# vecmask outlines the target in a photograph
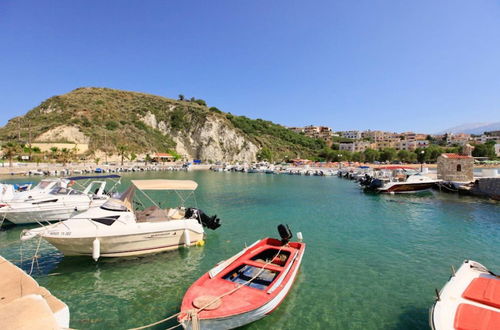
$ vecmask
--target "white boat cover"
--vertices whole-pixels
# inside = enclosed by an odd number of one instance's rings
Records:
[[[132,184],[140,190],[186,190],[193,191],[197,188],[198,184],[194,181],[190,180],[174,180],[158,179],[156,180],[131,180]]]

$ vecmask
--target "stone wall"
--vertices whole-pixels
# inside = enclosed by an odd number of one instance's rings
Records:
[[[474,158],[446,158],[440,155],[437,160],[437,178],[446,181],[468,182],[472,182],[474,179],[473,172]],[[456,171],[459,164],[461,167],[461,171]]]
[[[471,192],[475,195],[477,195],[491,198],[495,200],[500,200],[500,178],[482,178],[477,180]]]

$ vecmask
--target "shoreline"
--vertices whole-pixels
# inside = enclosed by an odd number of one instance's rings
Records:
[[[153,163],[144,164],[144,163],[135,162],[133,163],[124,163],[124,165],[98,165],[91,163],[72,163],[68,164],[40,163],[39,165],[26,163],[17,164],[11,167],[7,166],[0,166],[0,179],[6,179],[14,177],[39,177],[68,176],[85,175],[111,173],[124,173],[137,172],[158,171],[209,170],[214,166],[220,166],[222,165],[204,164],[200,164],[192,165],[187,168],[183,167],[183,162],[157,164]],[[374,168],[388,166],[403,166],[419,170],[422,164],[382,164],[351,162],[343,162],[341,163],[328,163],[324,164],[318,163],[299,165],[289,164],[281,166],[288,169],[332,170],[337,170],[341,168],[350,167],[367,166]],[[490,164],[474,164],[474,170],[489,169],[500,169],[500,165]],[[433,171],[437,170],[437,164],[428,164],[424,163],[423,167]],[[95,172],[100,168],[103,172]],[[35,173],[29,174],[30,171]]]

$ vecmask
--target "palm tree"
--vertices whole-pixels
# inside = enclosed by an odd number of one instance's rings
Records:
[[[51,154],[51,158],[55,160],[56,158],[57,160],[58,152],[58,148],[56,147],[52,147],[50,148]]]
[[[39,166],[39,165],[41,161],[41,157],[38,153],[37,155],[33,156],[33,160],[35,161],[37,166]]]
[[[62,148],[61,151],[59,160],[63,163],[63,166],[67,165],[65,164],[71,161],[72,157],[72,152],[71,150],[66,148]]]
[[[12,159],[19,151],[19,145],[10,141],[2,146],[2,148],[4,156],[8,158],[9,160],[9,167],[12,167]]]
[[[118,146],[118,148],[119,154],[121,158],[121,166],[123,166],[124,162],[124,160],[125,154],[128,148],[124,145],[122,145]]]

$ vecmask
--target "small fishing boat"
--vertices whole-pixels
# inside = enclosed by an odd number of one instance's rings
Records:
[[[143,255],[176,249],[182,246],[190,246],[203,241],[204,237],[204,227],[215,229],[220,226],[220,219],[215,216],[209,217],[197,208],[185,208],[184,204],[198,186],[196,182],[188,180],[131,180],[132,184],[120,197],[110,199],[99,207],[94,207],[65,221],[43,227],[22,231],[21,240],[27,240],[38,236],[44,239],[54,246],[66,256],[92,256],[96,261],[101,257],[125,257]],[[181,206],[167,208],[162,208],[160,202],[155,202],[152,196],[147,195],[144,191],[163,192],[174,191],[181,200]],[[136,189],[140,191],[153,205],[146,207],[140,199],[134,199]],[[187,190],[187,195],[182,193]],[[163,202],[167,201],[162,197]]]
[[[458,270],[452,275],[447,283],[439,293],[436,289],[437,296],[434,304],[430,311],[429,320],[431,328],[435,330],[446,330],[450,329],[469,330],[477,329],[484,330],[496,330],[500,329],[500,276],[496,275],[478,262],[466,260]]]
[[[229,259],[218,264],[195,282],[187,291],[183,299],[178,320],[185,329],[232,329],[258,320],[271,313],[283,300],[293,285],[304,254],[305,246],[302,242],[302,235],[298,233],[299,242],[290,242],[292,235],[287,225],[279,225],[278,230],[282,239],[266,238],[256,242]]]

